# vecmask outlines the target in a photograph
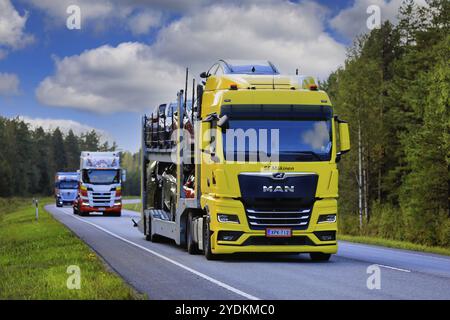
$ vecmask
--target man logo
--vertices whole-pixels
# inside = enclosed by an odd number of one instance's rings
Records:
[[[280,193],[284,193],[295,192],[295,186],[263,186],[263,191],[264,193],[268,192],[273,193],[279,192]]]
[[[281,180],[285,178],[285,173],[281,172],[277,172],[279,173],[273,173],[273,177],[274,179]]]

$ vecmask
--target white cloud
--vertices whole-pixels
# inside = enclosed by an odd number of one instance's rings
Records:
[[[395,24],[398,20],[398,12],[403,0],[355,0],[352,6],[342,10],[330,21],[330,25],[341,34],[351,39],[358,35],[366,33],[370,31],[366,26],[366,22],[370,15],[367,12],[367,8],[372,5],[379,6],[381,15],[382,22],[388,20]],[[422,6],[426,5],[425,0],[414,0],[415,3]]]
[[[302,72],[325,78],[326,75],[344,61],[346,49],[323,30],[327,13],[325,8],[311,2],[304,2],[296,4],[285,1],[275,3],[232,5],[217,5],[206,7],[192,15],[186,16],[161,30],[154,48],[158,55],[169,59],[175,63],[183,63],[192,67],[205,69],[218,58],[261,59],[267,59],[279,66],[285,72],[292,72],[299,66]]]
[[[0,47],[6,48],[17,49],[21,48],[25,46],[33,41],[33,37],[30,35],[25,33],[25,26],[28,18],[28,14],[26,13],[22,16],[16,11],[14,7],[9,0],[0,0]],[[4,56],[5,52],[3,48],[1,55]]]
[[[10,96],[17,95],[19,92],[19,86],[20,82],[18,77],[14,74],[6,73],[1,73],[0,71],[0,96]]]
[[[58,25],[64,29],[68,15],[66,11],[67,7],[71,5],[76,5],[80,7],[82,23],[82,29],[107,30],[111,27],[117,26],[121,28],[124,25],[135,34],[146,34],[152,27],[161,26],[164,21],[163,17],[165,13],[185,13],[213,1],[213,0],[132,0],[127,1],[119,0],[98,0],[94,1],[90,0],[23,0],[40,10],[49,17],[53,24]],[[159,14],[154,13],[159,11]]]
[[[139,13],[129,18],[128,21],[129,26],[133,34],[138,35],[145,34],[149,32],[149,30],[158,26],[161,24],[162,14],[157,12],[149,11]]]
[[[35,128],[42,127],[46,131],[52,131],[58,128],[64,133],[67,134],[71,130],[77,135],[88,132],[94,130],[102,136],[102,142],[106,141],[113,142],[112,136],[106,131],[82,124],[76,121],[65,119],[34,118],[24,116],[20,116],[19,119],[29,124],[30,124],[31,128]]]
[[[104,46],[95,49],[86,51],[79,55],[68,57],[61,60],[56,60],[56,74],[43,80],[38,87],[36,92],[38,100],[42,103],[50,106],[73,107],[98,113],[107,113],[119,111],[141,111],[154,103],[168,99],[167,94],[172,91],[174,83],[179,84],[183,78],[181,70],[176,66],[163,61],[154,56],[150,47],[140,43],[123,43],[116,47]]]
[[[219,58],[269,59],[283,71],[292,74],[297,67],[303,73],[323,78],[345,61],[345,48],[323,30],[328,11],[324,7],[310,2],[294,4],[287,1],[279,2],[267,1],[257,2],[251,1],[244,4],[216,4],[202,7],[185,15],[161,29],[154,44],[148,45],[140,43],[122,43],[116,47],[104,46],[56,61],[56,73],[42,81],[36,92],[38,98],[41,103],[52,106],[77,108],[102,113],[121,111],[142,111],[167,101],[175,99],[177,90],[183,87],[184,79],[184,67],[189,66],[195,75],[209,68],[211,64]]]

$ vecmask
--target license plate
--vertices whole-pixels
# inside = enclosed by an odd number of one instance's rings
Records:
[[[266,237],[291,237],[292,235],[292,230],[288,228],[268,228],[270,229],[266,229]]]

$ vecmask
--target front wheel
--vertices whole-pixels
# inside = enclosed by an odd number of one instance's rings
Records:
[[[211,233],[209,223],[205,217],[204,221],[203,232],[203,244],[204,254],[207,260],[218,260],[220,257],[216,254],[212,253],[211,244]]]
[[[111,214],[113,217],[121,217],[121,211],[117,211],[119,212],[115,212]]]
[[[319,252],[313,252],[315,253],[310,253],[310,258],[314,261],[328,261],[330,259],[331,255],[332,254],[327,254]]]
[[[188,253],[192,255],[196,254],[199,252],[198,245],[194,242],[193,235],[192,225],[193,219],[193,215],[191,211],[188,215],[188,218],[186,228],[186,244]]]

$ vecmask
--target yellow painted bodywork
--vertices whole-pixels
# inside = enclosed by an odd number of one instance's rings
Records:
[[[201,152],[201,207],[208,213],[210,222],[212,253],[223,254],[241,252],[320,252],[333,254],[337,252],[337,241],[320,241],[312,232],[317,231],[337,231],[337,222],[317,224],[319,214],[330,214],[337,213],[338,181],[338,172],[335,161],[336,157],[336,123],[332,120],[332,150],[331,161],[313,162],[247,163],[228,162],[224,161],[221,135],[218,130],[216,137],[216,162],[211,161],[211,155],[207,152]],[[281,245],[265,246],[239,246],[250,236],[265,236],[265,230],[250,230],[243,203],[237,198],[241,197],[238,176],[242,172],[309,172],[317,174],[319,178],[315,197],[322,199],[315,202],[307,230],[293,230],[293,236],[304,235],[310,238],[314,246]],[[227,75],[220,77],[212,76],[208,78],[203,96],[201,114],[203,120],[212,113],[220,114],[221,107],[228,104],[239,105],[259,105],[263,104],[282,105],[322,105],[331,106],[328,95],[322,91],[313,91],[306,89],[292,81],[290,77],[278,77],[274,80],[272,76],[256,76],[240,77]],[[217,235],[220,230],[233,231],[241,231],[245,233],[236,241],[217,241]],[[217,213],[234,214],[239,217],[240,223],[222,223],[217,220]],[[208,144],[206,132],[210,127],[209,122],[202,122],[200,130],[202,134],[198,135],[199,139],[205,139],[198,143],[204,150]],[[230,90],[230,85],[237,85],[238,90]]]

